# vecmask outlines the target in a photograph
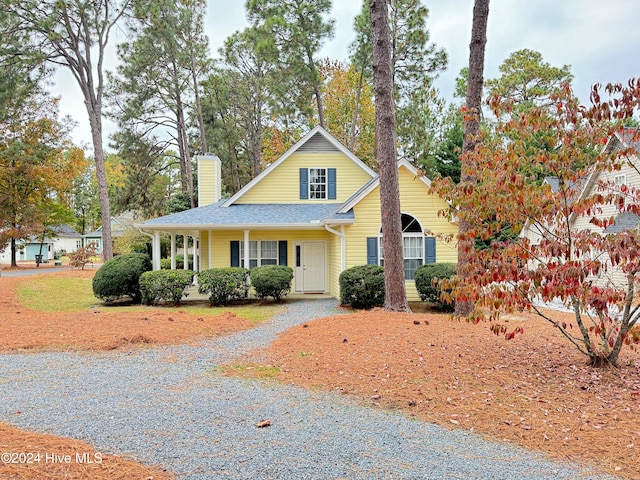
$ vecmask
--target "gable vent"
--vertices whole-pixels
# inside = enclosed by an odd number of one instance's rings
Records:
[[[336,152],[340,151],[320,133],[316,133],[306,142],[298,148],[298,152],[310,152],[317,153]]]

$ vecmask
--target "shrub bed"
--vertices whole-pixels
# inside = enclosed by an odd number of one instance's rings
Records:
[[[199,293],[204,294],[209,294],[209,301],[212,306],[225,304],[232,300],[240,300],[246,297],[248,292],[247,279],[249,272],[248,270],[240,267],[232,267],[228,268],[220,268],[204,270],[198,274]]]
[[[151,261],[149,255],[138,253],[132,253],[119,256],[104,263],[95,274],[92,282],[93,292],[96,297],[106,302],[110,302],[116,300],[125,296],[129,296],[135,303],[140,303],[142,299],[139,282],[140,277],[143,273],[152,269]]]
[[[439,284],[439,280],[450,278],[456,274],[457,265],[453,263],[436,263],[432,264],[421,265],[415,272],[415,285],[422,301],[426,301],[435,304],[440,308],[447,310],[453,310],[454,306],[453,303],[446,303],[441,300],[441,288]]]
[[[158,271],[147,271],[140,276],[140,288],[142,296],[142,302],[148,305],[157,304],[162,300],[167,301],[171,301],[174,305],[178,305],[183,297],[188,296],[185,290],[193,283],[194,272],[190,270],[160,270]]]
[[[341,304],[358,309],[366,309],[384,305],[385,292],[384,279],[384,270],[382,266],[368,264],[352,267],[342,272],[339,277],[340,293]]]
[[[264,299],[272,296],[277,303],[290,292],[291,282],[293,278],[293,268],[282,265],[266,265],[261,267],[253,268],[250,272],[251,286],[254,288],[257,298]]]

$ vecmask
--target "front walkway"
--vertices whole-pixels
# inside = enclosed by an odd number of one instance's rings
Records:
[[[315,301],[289,300],[285,311],[256,328],[196,346],[185,345],[111,353],[41,353],[0,355],[0,420],[22,428],[80,439],[93,444],[99,452],[129,455],[145,463],[161,465],[183,480],[252,479],[473,479],[565,479],[610,477],[582,477],[583,471],[578,465],[554,463],[540,454],[486,440],[465,431],[451,431],[405,417],[398,413],[372,409],[344,396],[277,384],[216,376],[216,367],[271,342],[280,332],[314,318],[339,313],[336,299],[322,299]],[[255,424],[268,419],[273,426],[258,429]]]

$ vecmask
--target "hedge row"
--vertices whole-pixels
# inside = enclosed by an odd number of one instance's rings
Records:
[[[341,304],[360,309],[367,309],[384,305],[385,291],[383,267],[376,265],[363,265],[353,267],[342,272],[339,277],[340,293]],[[418,267],[415,273],[415,285],[422,301],[426,301],[435,304],[442,309],[450,309],[454,306],[441,301],[441,290],[438,281],[452,277],[456,272],[456,264],[444,264],[428,264]]]

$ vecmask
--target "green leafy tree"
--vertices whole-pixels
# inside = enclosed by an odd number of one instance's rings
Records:
[[[118,52],[121,62],[117,69],[117,75],[111,77],[110,100],[113,106],[113,114],[118,120],[120,128],[126,131],[130,140],[133,133],[156,144],[155,132],[169,133],[169,140],[165,141],[158,154],[162,155],[165,150],[177,149],[180,161],[180,174],[182,189],[190,195],[191,207],[195,206],[192,159],[189,138],[189,115],[196,117],[200,126],[200,132],[204,132],[200,103],[199,81],[208,67],[206,52],[207,38],[202,34],[193,36],[192,31],[201,31],[204,13],[202,2],[177,2],[166,0],[134,0],[133,5],[133,17],[128,27],[133,40],[119,45]],[[206,138],[200,135],[200,142],[206,145]]]
[[[99,198],[102,216],[103,255],[106,260],[112,258],[112,249],[109,198],[104,159],[102,124],[103,93],[105,88],[104,75],[105,54],[112,30],[127,11],[129,0],[97,0],[90,2],[83,0],[0,0],[4,12],[18,18],[20,28],[38,44],[41,53],[51,65],[66,68],[72,73],[82,93],[91,130]]]
[[[512,101],[517,106],[516,113],[537,106],[549,106],[553,104],[552,95],[561,91],[566,84],[571,84],[573,77],[570,71],[570,66],[555,67],[544,61],[541,53],[527,49],[522,49],[510,54],[500,66],[501,77],[486,80],[486,86],[489,94]]]
[[[22,28],[19,17],[11,12],[4,12],[0,17],[0,118],[6,117],[11,111],[12,106],[18,104],[31,95],[39,88],[39,82],[46,75],[46,70],[43,64],[41,55],[26,30]]]
[[[440,120],[445,104],[433,85],[434,79],[446,68],[447,62],[446,52],[430,41],[430,35],[427,25],[429,12],[420,0],[390,0],[388,10],[393,84],[397,118],[397,133],[400,154],[413,160],[424,161],[433,148],[442,126]],[[355,20],[356,39],[351,46],[351,63],[360,71],[364,78],[372,79],[371,31],[369,1],[365,0],[362,11]]]
[[[322,99],[322,78],[320,74],[319,61],[316,57],[325,40],[330,39],[334,33],[334,20],[327,18],[331,8],[331,0],[248,0],[246,6],[251,24],[258,30],[270,33],[273,39],[273,43],[279,54],[278,62],[281,72],[280,88],[282,93],[289,92],[289,99],[293,98],[301,112],[308,114],[308,100],[314,96],[319,124],[325,127],[324,110]]]
[[[179,160],[175,158],[152,138],[142,137],[128,130],[121,130],[113,136],[114,144],[118,145],[119,166],[122,168],[123,182],[112,189],[112,201],[115,213],[120,213],[130,210],[134,211],[143,218],[160,216],[164,214],[167,201],[173,192],[174,187],[172,179],[179,176]]]
[[[4,132],[0,146],[0,244],[4,245],[10,240],[12,266],[16,266],[16,241],[34,236],[46,234],[49,219],[59,202],[53,201],[71,190],[76,171],[81,170],[85,161],[81,150],[73,148],[68,139],[68,126],[60,122],[57,115],[57,101],[40,97],[31,97],[12,110],[13,114],[0,121],[0,131]]]
[[[218,125],[213,124],[214,129],[219,126],[228,130],[234,127],[237,131],[232,136],[239,140],[231,146],[234,150],[241,149],[236,156],[230,151],[226,158],[238,161],[242,157],[246,157],[251,167],[251,179],[262,171],[262,150],[263,128],[270,114],[276,104],[275,97],[281,93],[279,85],[281,78],[278,65],[278,53],[273,36],[267,33],[262,28],[250,27],[241,32],[236,32],[225,41],[224,46],[220,51],[222,58],[216,80],[208,82],[211,99],[210,107],[216,106],[218,111],[212,111],[219,121]],[[246,184],[244,178],[241,183]]]
[[[361,85],[362,79],[354,67],[337,62],[333,62],[327,59],[322,66],[321,73],[326,82],[323,94],[323,103],[325,107],[325,119],[326,129],[357,156],[371,167],[377,170],[377,165],[375,157],[375,110],[373,98],[373,88],[366,79]]]

